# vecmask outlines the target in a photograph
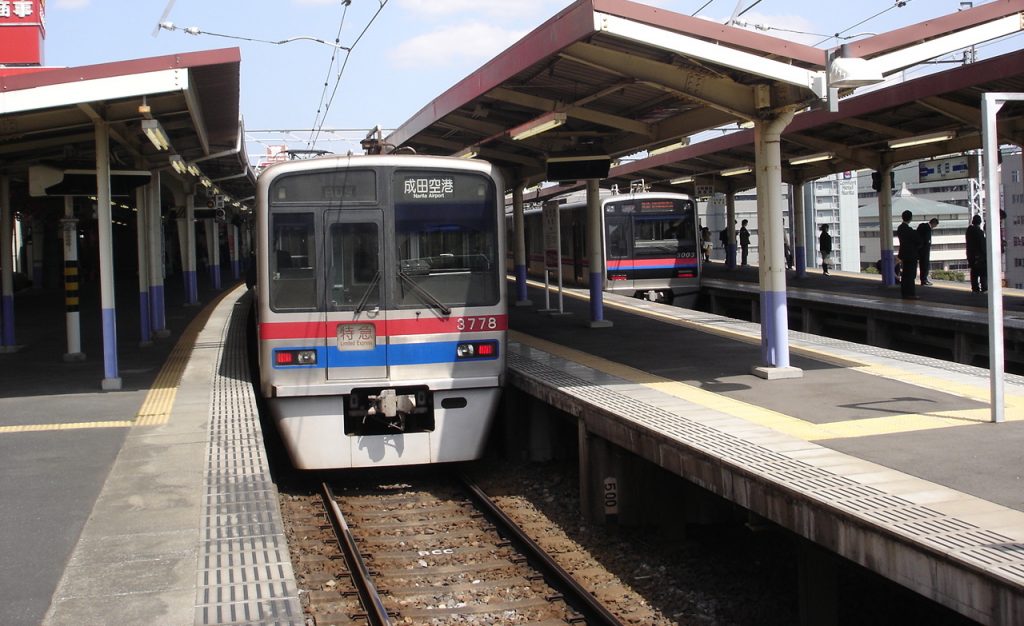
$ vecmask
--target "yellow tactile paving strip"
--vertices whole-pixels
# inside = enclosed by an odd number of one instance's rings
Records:
[[[990,420],[989,408],[947,411],[919,414],[902,414],[821,424],[817,424],[749,403],[737,400],[583,352],[515,331],[509,331],[509,339],[623,379],[633,384],[639,384],[710,409],[750,421],[807,441],[821,441],[831,439],[859,437],[982,424]],[[892,378],[898,377],[912,384],[966,397],[981,402],[987,402],[987,388],[954,384],[947,380],[911,374],[891,367],[850,362],[846,364],[864,373]],[[1024,398],[1006,394],[1006,421],[1024,420]],[[624,305],[612,305],[627,309]]]
[[[187,365],[197,337],[219,302],[229,291],[225,291],[195,316],[186,328],[172,350],[153,383],[137,414],[131,420],[109,420],[80,422],[33,424],[0,426],[0,434],[106,428],[129,428],[133,426],[155,426],[167,423],[183,373]]]

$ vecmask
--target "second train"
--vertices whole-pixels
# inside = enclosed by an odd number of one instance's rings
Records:
[[[654,192],[617,193],[602,189],[599,198],[604,266],[602,290],[682,306],[692,306],[699,290],[700,260],[696,205],[691,197],[685,194]],[[560,264],[564,285],[589,286],[590,262],[587,247],[587,201],[585,192],[574,192],[525,208],[524,214],[528,276],[543,279],[545,267],[552,271]],[[553,254],[554,237],[545,233],[543,206],[558,208],[558,253]],[[506,211],[509,237],[514,237],[512,211],[510,206]],[[514,244],[510,243],[508,250],[514,250]]]

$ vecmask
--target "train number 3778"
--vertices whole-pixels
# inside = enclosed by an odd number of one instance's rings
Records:
[[[457,320],[457,331],[475,331],[498,330],[499,326],[497,318],[492,316],[481,316],[477,317],[462,317]]]

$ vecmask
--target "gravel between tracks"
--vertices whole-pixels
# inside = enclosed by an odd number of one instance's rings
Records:
[[[485,460],[467,467],[468,472],[495,501],[521,525],[581,583],[627,623],[660,625],[671,624],[759,625],[792,624],[798,621],[794,590],[796,585],[796,551],[791,539],[779,531],[753,532],[741,525],[691,526],[660,530],[604,527],[585,522],[579,512],[578,481],[575,463],[515,463]]]

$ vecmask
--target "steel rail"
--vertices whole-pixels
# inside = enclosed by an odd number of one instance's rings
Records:
[[[588,625],[625,626],[622,622],[581,585],[534,541],[509,517],[495,505],[487,495],[467,475],[459,474],[459,478],[470,493],[476,505],[481,508],[492,522],[520,549],[556,590],[563,593],[568,604],[582,613]]]
[[[352,580],[356,587],[361,602],[367,613],[367,619],[371,626],[391,626],[392,622],[372,581],[369,570],[360,554],[350,530],[328,484],[325,481],[322,485],[321,496],[327,515],[346,560]]]

